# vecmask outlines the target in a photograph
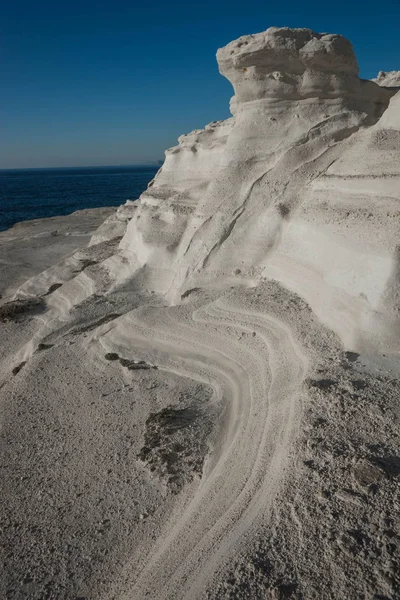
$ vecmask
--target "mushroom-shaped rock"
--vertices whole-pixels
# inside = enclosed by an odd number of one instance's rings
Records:
[[[295,100],[318,96],[325,98],[330,98],[361,95],[362,82],[358,77],[358,65],[351,43],[341,35],[317,33],[309,29],[296,29],[272,27],[265,31],[254,35],[243,36],[217,51],[217,58],[220,71],[232,84],[235,90],[236,104],[261,99],[284,99]],[[367,87],[363,86],[363,95],[379,97],[379,93],[369,81]]]

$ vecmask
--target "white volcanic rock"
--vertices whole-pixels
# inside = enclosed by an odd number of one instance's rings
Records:
[[[116,279],[129,277],[140,268],[146,286],[166,294],[171,302],[177,302],[185,291],[198,286],[229,285],[239,280],[251,284],[263,277],[273,277],[304,296],[323,321],[337,331],[348,346],[353,346],[366,337],[365,327],[370,326],[369,315],[377,312],[392,272],[396,246],[395,235],[383,234],[385,210],[394,210],[392,187],[397,185],[398,169],[390,141],[384,142],[382,132],[396,127],[398,116],[397,100],[386,110],[394,92],[358,77],[358,66],[351,44],[342,36],[316,33],[308,29],[269,28],[266,32],[242,37],[217,52],[220,72],[231,81],[236,93],[230,104],[235,118],[212,124],[179,139],[179,145],[166,152],[166,160],[150,188],[143,195],[120,246],[123,252],[109,263]],[[353,225],[340,219],[343,210],[334,199],[350,177],[353,186],[371,172],[371,164],[378,177],[366,195],[375,208],[361,211],[352,204]],[[348,178],[334,173],[334,165],[348,163]],[[322,210],[325,215],[324,223],[315,224]],[[378,238],[385,238],[384,246],[377,252]],[[398,223],[391,219],[389,229],[395,231]],[[384,168],[392,169],[390,179],[384,175]],[[369,147],[376,149],[375,157]]]
[[[398,399],[400,395],[400,257],[400,93],[385,75],[378,83],[360,80],[352,46],[344,38],[303,29],[272,28],[260,34],[243,37],[218,51],[220,70],[233,83],[232,118],[180,137],[178,145],[167,151],[164,165],[137,202],[129,201],[99,227],[89,248],[81,248],[49,268],[20,285],[16,301],[0,301],[0,399],[4,412],[6,486],[1,518],[8,551],[2,597],[15,593],[19,597],[151,599],[280,598],[398,598],[400,555],[396,535],[400,521],[398,494]]]
[[[142,195],[134,218],[130,222],[120,246],[124,252],[121,256],[131,262],[129,269],[124,271],[127,275],[132,275],[132,263],[135,268],[147,267],[148,285],[154,289],[165,292],[169,289],[179,255],[183,237],[189,235],[193,227],[201,223],[195,211],[202,199],[211,180],[218,176],[220,162],[228,136],[234,124],[233,118],[223,121],[211,123],[203,130],[196,130],[186,135],[180,136],[178,145],[166,151],[165,162],[152,183]],[[118,279],[122,268],[120,260],[116,256],[116,262],[112,268]]]
[[[134,215],[138,205],[133,200],[128,200],[125,204],[120,206],[115,212],[109,216],[96,231],[92,237],[90,242],[90,246],[103,242],[115,239],[116,238],[121,237],[125,234],[127,225]]]
[[[233,117],[180,137],[177,146],[166,151],[165,162],[137,203],[129,202],[106,221],[91,240],[93,245],[122,237],[118,251],[102,261],[110,290],[132,284],[164,295],[169,304],[177,304],[192,288],[226,288],[237,284],[253,285],[271,277],[303,297],[322,321],[338,333],[347,347],[357,350],[372,345],[393,350],[397,347],[397,251],[399,176],[399,93],[386,85],[396,77],[378,76],[380,84],[359,79],[357,62],[351,44],[342,36],[316,33],[308,29],[269,28],[266,32],[242,37],[217,51],[219,69],[232,83],[235,93],[231,103]],[[56,274],[56,268],[40,281],[32,280],[20,290],[23,295],[44,289]],[[65,306],[73,305],[76,283],[64,287]],[[73,260],[66,267],[64,282],[76,268]],[[79,299],[84,297],[86,273],[79,285]],[[92,285],[86,287],[90,296]]]
[[[400,223],[400,168],[399,159],[400,137],[400,93],[391,99],[389,107],[375,126],[356,132],[349,144],[343,146],[341,155],[318,177],[307,188],[306,195],[295,216],[289,222],[276,253],[265,267],[267,273],[301,295],[308,301],[322,321],[338,332],[345,344],[363,350],[381,345],[381,350],[396,351],[399,347],[399,263],[398,250]]]
[[[308,29],[270,28],[265,32],[239,38],[218,51],[217,56],[220,72],[232,82],[238,103],[264,98],[295,99],[313,96],[318,92],[326,97],[336,97],[345,93],[357,92],[360,84],[358,78],[358,65],[351,45],[343,36],[318,34]]]

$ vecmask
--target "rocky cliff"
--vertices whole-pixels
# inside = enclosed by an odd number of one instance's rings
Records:
[[[220,71],[233,85],[235,94],[231,101],[233,117],[179,138],[179,145],[167,151],[165,162],[154,181],[138,202],[120,245],[120,260],[129,261],[129,269],[115,265],[115,278],[133,277],[140,271],[145,286],[165,295],[173,304],[192,288],[208,286],[253,285],[265,278],[275,279],[304,298],[323,322],[339,334],[348,348],[359,350],[371,343],[396,349],[398,332],[393,326],[397,318],[397,293],[400,170],[398,158],[399,138],[399,95],[394,85],[397,81],[394,75],[380,74],[378,84],[359,78],[357,62],[351,44],[340,35],[319,34],[306,29],[270,28],[265,32],[240,38],[217,52]]]

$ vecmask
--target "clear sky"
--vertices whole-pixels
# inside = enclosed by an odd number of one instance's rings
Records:
[[[174,144],[180,134],[229,116],[228,103],[232,92],[230,84],[219,75],[215,58],[217,48],[244,34],[259,32],[271,26],[310,27],[317,31],[344,34],[353,42],[360,65],[360,76],[371,79],[380,70],[400,70],[400,0],[334,0],[291,0],[270,2],[265,0],[158,0],[139,2],[134,0],[94,1],[15,0],[3,4],[0,43],[2,65],[0,107],[0,168],[129,164],[162,160],[164,149]]]

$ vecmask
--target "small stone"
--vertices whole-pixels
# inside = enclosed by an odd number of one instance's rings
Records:
[[[360,485],[366,487],[375,484],[375,485],[381,481],[383,477],[383,473],[377,466],[373,465],[369,462],[362,460],[357,465],[354,469],[353,473],[356,480]]]

